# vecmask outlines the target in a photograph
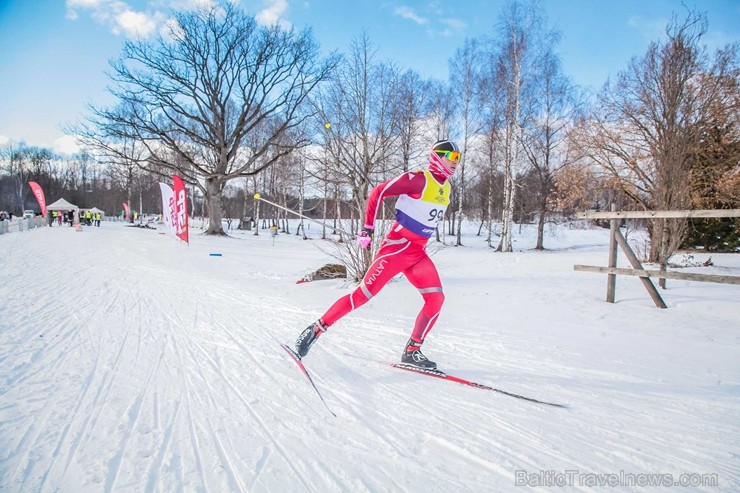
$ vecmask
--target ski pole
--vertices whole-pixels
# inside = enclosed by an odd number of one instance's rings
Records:
[[[353,236],[341,229],[333,227],[321,221],[308,217],[290,209],[277,204],[261,197],[260,193],[255,193],[253,197],[257,200],[260,200],[266,203],[290,213],[323,226],[327,228],[335,230],[349,238]]]

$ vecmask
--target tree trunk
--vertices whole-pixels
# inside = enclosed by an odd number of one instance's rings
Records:
[[[222,226],[222,203],[220,183],[211,178],[206,178],[206,200],[209,213],[209,220],[208,229],[204,232],[208,235],[217,235],[226,236]]]
[[[241,220],[238,229],[241,230],[248,230],[248,223],[249,219],[247,216],[248,209],[249,187],[249,183],[247,179],[245,179],[244,187],[245,195],[244,201],[242,209]]]
[[[498,251],[505,252],[512,252],[512,239],[513,217],[513,213],[515,198],[515,191],[512,164],[507,162],[504,176],[504,207],[502,213],[502,227],[501,238]]]
[[[326,239],[326,226],[328,219],[328,214],[327,199],[328,191],[327,184],[325,181],[324,187],[324,191],[322,203],[322,219],[323,217],[322,226],[322,239]]]
[[[544,250],[544,244],[543,239],[544,233],[544,229],[546,214],[546,199],[540,205],[537,232],[537,239],[536,243],[535,250]]]
[[[456,232],[456,242],[455,246],[462,246],[461,237],[461,226],[464,214],[463,213],[461,207],[458,213],[458,218]]]
[[[494,248],[493,243],[493,228],[494,206],[493,196],[494,194],[494,189],[493,174],[492,172],[488,188],[487,199],[486,198],[487,206],[486,204],[487,210],[488,234],[486,240],[489,248]]]

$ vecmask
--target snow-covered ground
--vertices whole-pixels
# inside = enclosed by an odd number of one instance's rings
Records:
[[[421,303],[418,293],[402,278],[390,283],[378,297],[331,328],[304,360],[336,417],[332,417],[276,341],[290,342],[351,286],[337,280],[295,284],[300,277],[333,260],[326,240],[304,241],[294,235],[234,233],[232,238],[204,237],[194,228],[189,247],[156,231],[103,222],[101,228],[44,228],[0,236],[0,492],[232,492],[355,492],[668,491],[668,481],[692,481],[694,485],[677,491],[740,491],[740,286],[672,280],[662,293],[669,309],[656,308],[637,277],[618,277],[616,304],[605,303],[606,275],[573,271],[573,264],[607,265],[607,230],[558,228],[548,231],[545,252],[534,252],[531,228],[517,231],[516,253],[503,254],[488,250],[472,225],[462,247],[431,245],[445,286],[446,302],[441,318],[425,345],[425,353],[450,373],[511,392],[568,405],[568,410],[543,406],[494,393],[401,371],[379,362],[397,361]],[[740,275],[740,255],[712,255],[713,266],[693,271]]]

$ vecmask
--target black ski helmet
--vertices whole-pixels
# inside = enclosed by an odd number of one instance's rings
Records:
[[[453,142],[444,138],[443,140],[439,140],[433,145],[432,150],[435,151],[453,151],[460,152],[459,147]]]

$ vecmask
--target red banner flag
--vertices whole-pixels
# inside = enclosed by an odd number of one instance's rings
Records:
[[[45,218],[46,216],[47,209],[44,192],[38,183],[31,181],[29,184],[41,209],[42,214]]]
[[[189,244],[188,229],[188,224],[187,203],[185,186],[181,178],[176,175],[172,175],[174,187],[173,188],[175,203],[175,211],[176,221],[173,221],[173,225],[177,236],[184,241]]]
[[[129,206],[127,202],[123,202],[123,206],[125,211],[125,219],[128,220],[130,216],[130,210]]]

